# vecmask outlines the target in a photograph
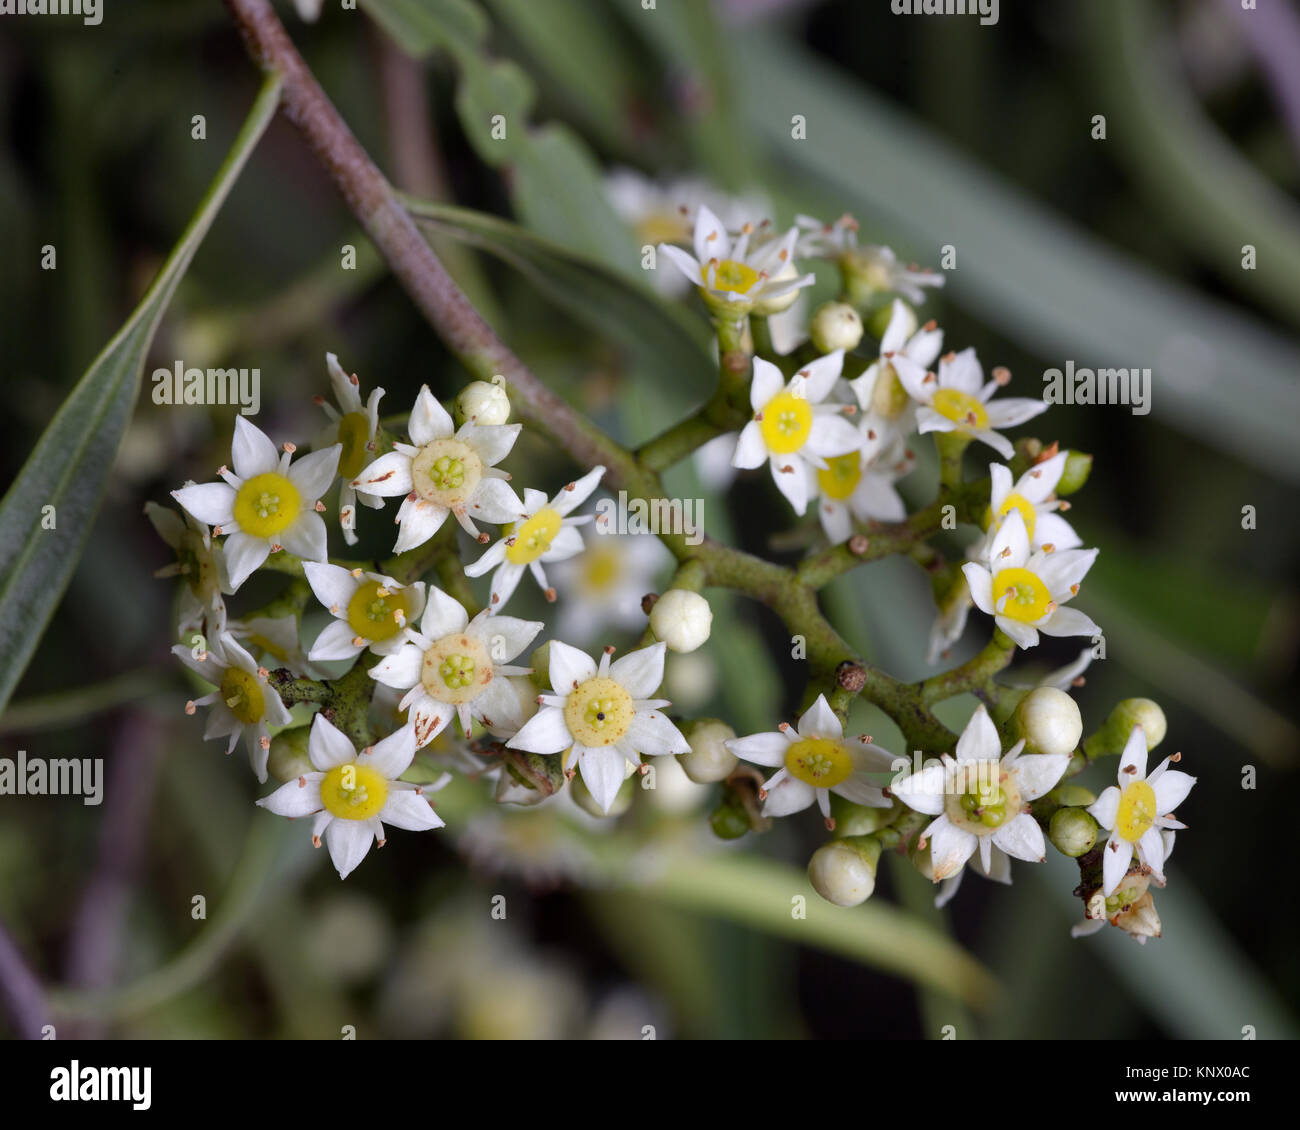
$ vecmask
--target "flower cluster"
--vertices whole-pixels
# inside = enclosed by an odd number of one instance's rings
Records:
[[[1164,714],[1149,700],[1127,699],[1088,737],[1072,691],[1105,648],[1101,628],[1072,603],[1098,556],[1064,516],[1089,473],[1089,456],[1004,433],[1042,414],[1045,401],[1001,395],[1011,374],[995,366],[988,379],[973,349],[945,352],[944,331],[913,309],[944,277],[857,241],[857,222],[800,219],[783,232],[742,204],[696,203],[682,215],[651,194],[655,216],[635,216],[629,184],[623,213],[639,231],[661,233],[660,254],[700,298],[718,333],[719,391],[701,412],[649,445],[662,467],[725,433],[734,470],[766,469],[794,515],[809,561],[789,569],[707,541],[663,538],[678,560],[674,583],[663,595],[650,591],[662,546],[652,536],[609,533],[586,507],[614,465],[626,484],[657,486],[653,462],[610,441],[559,489],[516,489],[509,464],[522,431],[502,379],[471,382],[449,406],[421,386],[408,415],[380,418],[381,398],[326,355],[334,405],[316,397],[330,419],[306,456],[238,417],[229,461],[212,483],[187,483],[173,494],[183,513],[149,505],[148,516],[177,558],[159,574],[183,577],[174,654],[205,687],[185,707],[209,710],[204,738],[244,739],[257,780],[281,783],[256,803],[279,815],[312,817],[312,838],[346,877],[392,826],[416,831],[443,827],[432,798],[458,772],[495,779],[491,800],[532,805],[569,796],[589,812],[614,817],[631,803],[629,780],[663,757],[683,781],[714,788],[713,832],[733,839],[815,806],[832,837],[808,862],[812,886],[833,904],[851,907],[872,895],[881,851],[895,849],[938,885],[937,903],[951,900],[968,866],[995,882],[1010,882],[1013,861],[1043,862],[1049,845],[1078,862],[1086,919],[1076,936],[1112,924],[1141,941],[1160,932],[1150,888],[1163,886],[1181,805],[1195,782],[1168,757],[1148,774],[1147,753],[1164,738]],[[704,588],[733,586],[780,612],[801,647],[815,637],[804,709],[794,724],[683,717],[665,696],[667,653],[692,653],[709,642],[716,615]],[[974,657],[922,683],[908,684],[862,662],[824,619],[811,590],[884,552],[906,553],[928,571],[937,611],[929,641],[932,665],[958,647],[973,607],[992,619],[989,641]],[[389,512],[398,528],[387,561],[329,558],[325,502],[337,485],[337,535],[348,548],[361,544],[360,508]],[[1024,687],[1001,676],[1019,652],[1054,636],[1085,636],[1090,643],[1068,667]],[[931,434],[941,483],[934,501],[911,511],[896,485],[918,462],[914,447]],[[908,745],[895,752],[845,728],[858,695],[890,715]],[[287,587],[266,607],[233,619],[226,606],[257,570],[279,573]],[[795,260],[834,263],[842,294],[805,317],[793,306],[816,278]],[[546,643],[547,622],[506,613],[527,573],[558,619]],[[594,611],[609,630],[639,633],[640,642],[617,659],[612,645],[593,654],[558,637],[589,645]],[[980,701],[959,734],[948,731],[931,706],[969,692]],[[1118,782],[1096,796],[1073,779],[1104,756],[1119,756]],[[807,333],[778,350],[767,319],[794,313]],[[963,459],[974,443],[997,454],[967,479]],[[688,710],[709,697],[667,680]],[[976,532],[951,554],[946,533],[960,524]]]

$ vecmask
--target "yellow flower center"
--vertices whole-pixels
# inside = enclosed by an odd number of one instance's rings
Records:
[[[843,782],[853,772],[853,765],[847,749],[839,742],[829,739],[814,738],[804,739],[790,745],[785,757],[785,766],[791,775],[803,782],[818,788],[830,788]]]
[[[421,671],[421,681],[428,694],[437,701],[453,705],[465,703],[477,697],[493,680],[493,664],[482,642],[465,634],[453,634],[435,641],[424,654]]]
[[[607,677],[597,676],[582,683],[568,696],[564,709],[565,720],[570,733],[581,746],[601,747],[613,744],[626,734],[636,713],[632,697],[619,683]]]
[[[979,761],[960,761],[952,768],[948,794],[945,799],[945,812],[952,824],[978,835],[991,834],[1021,812],[1024,802],[1010,775],[1002,772],[999,761],[990,759]]]
[[[355,635],[367,640],[379,641],[391,638],[403,627],[410,612],[410,606],[405,590],[392,590],[375,581],[369,581],[359,587],[348,604],[347,620]]]
[[[412,462],[412,481],[415,492],[426,500],[448,508],[456,507],[466,502],[482,478],[483,464],[477,452],[468,444],[453,437],[433,441],[422,448]]]
[[[817,471],[818,483],[822,493],[830,499],[843,500],[851,496],[861,480],[862,475],[860,453],[852,452],[845,455],[827,458],[827,469]]]
[[[608,544],[602,544],[605,539],[596,539],[596,545],[589,547],[583,555],[582,564],[582,588],[589,593],[602,593],[612,587],[618,577],[621,560],[620,554]]]
[[[249,478],[238,491],[234,502],[233,515],[240,528],[254,537],[269,538],[281,532],[297,518],[301,507],[301,500],[298,490],[287,477],[276,472],[269,472]]]
[[[964,430],[988,428],[989,416],[983,404],[973,396],[955,389],[941,388],[935,392],[933,399],[933,407],[942,415],[957,424]]]
[[[513,532],[514,543],[506,549],[506,559],[513,564],[530,564],[550,549],[551,543],[562,527],[562,519],[560,513],[548,508],[543,508],[518,526]]]
[[[1022,495],[1012,491],[1006,497],[997,512],[997,518],[1000,520],[1013,510],[1019,510],[1023,519],[1027,534],[1032,544],[1036,521],[1037,512],[1034,505]],[[984,525],[987,530],[993,523],[993,513],[990,507],[986,512]]]
[[[339,473],[347,480],[355,479],[369,462],[367,447],[370,437],[370,423],[368,415],[362,411],[345,414],[340,420],[338,426],[338,441],[342,446],[339,464]]]
[[[1011,568],[1000,571],[994,579],[992,589],[994,604],[1000,614],[1014,620],[1025,622],[1036,622],[1046,614],[1051,595],[1042,580],[1029,570],[1021,568]],[[1007,598],[1004,604],[998,605],[1004,596]]]
[[[264,635],[255,633],[248,636],[247,641],[254,653],[259,650],[273,656],[283,662],[287,662],[289,656],[285,648]]]
[[[906,390],[899,379],[893,366],[885,362],[881,366],[872,390],[870,408],[876,414],[886,419],[894,419],[907,408],[910,398]]]
[[[373,767],[350,763],[329,770],[321,783],[321,794],[324,808],[337,818],[359,821],[368,820],[376,816],[382,810],[388,794],[388,780]]]
[[[1120,837],[1131,843],[1135,843],[1151,828],[1157,815],[1154,789],[1144,779],[1132,782],[1124,788],[1118,807],[1115,828]]]
[[[239,721],[245,724],[255,724],[263,719],[265,712],[265,699],[263,690],[257,677],[237,667],[232,666],[226,669],[221,678],[220,687],[221,698]]]
[[[771,399],[762,409],[760,426],[761,434],[769,451],[776,454],[788,454],[798,451],[806,442],[810,433],[813,420],[813,410],[806,398],[797,396],[788,391],[783,391]]]
[[[717,264],[714,279],[714,288],[721,291],[731,291],[743,294],[748,292],[760,278],[758,272],[743,262],[732,260],[722,260]],[[710,264],[705,264],[702,268],[702,278],[707,285]]]

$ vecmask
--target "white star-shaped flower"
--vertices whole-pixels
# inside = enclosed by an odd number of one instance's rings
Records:
[[[815,282],[813,274],[799,275],[792,258],[798,233],[794,227],[777,239],[754,241],[755,227],[747,224],[733,241],[724,224],[708,206],[701,205],[697,214],[693,235],[694,255],[669,243],[660,243],[658,248],[699,290],[706,299],[736,317],[752,312],[774,313],[793,302],[797,291]]]
[[[689,744],[674,724],[659,709],[670,703],[650,697],[662,683],[666,648],[662,642],[631,652],[611,664],[612,647],[605,650],[598,665],[590,656],[555,639],[549,645],[549,675],[553,693],[539,696],[539,710],[506,744],[511,748],[542,754],[563,753],[566,771],[575,760],[585,785],[603,811],[608,812],[631,765],[639,766],[641,755],[655,756],[689,752]]]
[[[315,770],[288,782],[255,803],[274,813],[291,818],[312,817],[312,841],[318,848],[323,838],[340,878],[346,878],[365,857],[373,843],[385,844],[385,824],[416,831],[444,827],[444,821],[434,812],[424,793],[442,785],[419,786],[398,779],[412,763],[415,749],[411,728],[405,726],[358,753],[351,741],[321,714],[315,715],[308,741],[308,755]]]
[[[888,438],[871,426],[859,427],[861,443],[859,450],[826,459],[826,468],[816,471],[816,492],[820,500],[817,509],[823,530],[831,544],[843,543],[854,533],[855,523],[864,521],[901,522],[906,518],[906,506],[894,486],[895,480],[911,470],[912,462],[896,437]]]
[[[549,601],[555,599],[555,591],[548,583],[543,564],[563,561],[583,552],[584,541],[577,527],[592,522],[594,515],[568,516],[595,491],[605,471],[604,466],[598,466],[575,482],[570,482],[549,501],[542,491],[525,489],[522,519],[503,530],[502,537],[464,570],[467,576],[478,577],[493,569],[489,607],[494,614],[503,607],[515,590],[525,571],[530,571]]]
[[[212,541],[208,526],[188,514],[184,515],[149,501],[144,508],[146,515],[163,541],[176,552],[176,561],[156,571],[153,576],[160,578],[180,576],[186,581],[180,591],[177,632],[181,639],[196,631],[213,638],[225,629],[228,619],[222,590],[229,588],[220,546]]]
[[[405,586],[391,577],[358,569],[350,570],[327,563],[309,563],[304,567],[308,582],[317,598],[335,619],[317,637],[308,656],[312,660],[325,661],[351,659],[366,649],[379,656],[391,655],[411,639],[408,625],[419,620],[425,609],[425,586],[422,581]]]
[[[1118,770],[1118,786],[1109,786],[1088,809],[1101,827],[1110,832],[1103,854],[1103,894],[1110,898],[1128,872],[1135,850],[1142,865],[1150,870],[1157,882],[1164,885],[1163,864],[1168,853],[1162,830],[1185,828],[1173,816],[1173,810],[1186,798],[1196,781],[1196,777],[1168,767],[1179,755],[1166,758],[1148,776],[1147,769],[1148,753],[1146,732],[1141,726],[1134,726],[1122,754]]]
[[[357,490],[352,482],[371,460],[379,419],[378,406],[385,389],[375,387],[363,405],[359,391],[359,377],[346,375],[334,353],[326,353],[326,360],[337,409],[319,396],[313,399],[324,410],[332,422],[317,437],[312,446],[318,449],[338,442],[342,449],[337,470],[342,479],[339,501],[339,519],[345,541],[350,546],[356,544],[356,505],[358,501],[373,509],[383,509],[383,499]]]
[[[755,417],[741,430],[732,459],[733,466],[750,470],[768,461],[774,481],[798,514],[802,515],[815,488],[812,472],[827,469],[826,459],[858,450],[864,441],[861,432],[844,417],[844,405],[823,404],[841,374],[843,351],[837,351],[810,362],[786,383],[779,367],[761,358],[754,357],[750,398]]]
[[[194,714],[198,706],[212,706],[203,735],[204,740],[229,736],[226,754],[232,752],[241,735],[245,735],[252,767],[260,783],[266,781],[270,742],[270,726],[285,726],[291,722],[290,712],[267,680],[267,670],[258,666],[249,653],[228,633],[223,633],[211,642],[207,650],[195,656],[190,648],[176,644],[171,650],[181,662],[218,689],[204,696],[186,703],[186,714]]]
[[[876,291],[899,294],[915,305],[923,302],[926,296],[923,287],[943,287],[945,277],[939,272],[900,262],[892,249],[879,245],[858,245],[859,223],[853,216],[846,214],[829,224],[807,215],[796,216],[796,225],[802,233],[795,249],[800,257],[821,257],[833,259],[852,256],[856,270]]]
[[[499,525],[520,519],[524,506],[507,482],[510,476],[496,467],[512,448],[522,428],[519,424],[483,425],[467,422],[457,431],[451,417],[426,387],[422,386],[407,425],[412,444],[400,443],[364,469],[350,484],[357,490],[386,498],[406,495],[396,516],[401,528],[393,551],[399,554],[430,540],[451,513],[465,530],[484,543],[489,538],[475,527],[474,518]]]
[[[389,687],[406,692],[398,707],[409,712],[417,749],[428,744],[447,726],[454,715],[459,717],[463,733],[468,736],[474,719],[493,729],[516,727],[522,719],[519,697],[507,677],[530,674],[530,668],[510,665],[510,661],[527,649],[544,624],[505,616],[492,616],[485,610],[470,620],[464,606],[440,589],[430,586],[419,632],[409,631],[409,641],[368,671],[371,678]]]
[[[990,506],[986,516],[986,545],[1011,509],[1018,510],[1024,521],[1032,550],[1049,547],[1058,550],[1078,548],[1084,543],[1069,523],[1056,512],[1068,508],[1068,501],[1053,499],[1053,493],[1065,468],[1068,452],[1059,453],[1031,467],[1013,484],[1010,468],[1000,464],[990,464],[991,490]],[[977,559],[983,555],[978,544],[969,555]]]
[[[324,561],[327,550],[326,528],[317,510],[320,498],[335,477],[341,447],[337,444],[290,462],[295,445],[285,443],[283,454],[278,454],[272,441],[241,414],[236,420],[231,456],[234,472],[223,466],[218,470],[224,482],[189,485],[171,494],[195,518],[213,527],[213,535],[226,534],[223,551],[232,593],[275,551],[285,549],[304,560]]]
[[[1008,460],[1015,453],[1012,443],[1000,434],[1000,429],[1016,426],[1045,411],[1048,405],[1042,399],[1010,398],[994,401],[993,395],[1010,380],[1010,372],[1001,368],[994,370],[994,379],[984,383],[982,368],[972,347],[957,353],[950,353],[941,358],[937,374],[925,371],[919,378],[912,368],[897,368],[898,376],[907,392],[918,404],[917,418],[918,430],[923,433],[935,431],[963,433],[992,447]]]
[[[1077,594],[1079,584],[1096,559],[1098,549],[1039,550],[1032,553],[1024,520],[1018,508],[1010,510],[992,538],[985,561],[966,562],[962,567],[975,605],[995,619],[996,625],[1022,649],[1038,645],[1040,632],[1053,636],[1098,636],[1101,630],[1086,614],[1063,606]]]
[[[763,815],[776,817],[802,811],[816,801],[829,827],[834,828],[829,801],[832,792],[854,803],[872,807],[888,807],[891,802],[872,778],[889,772],[894,760],[891,754],[866,739],[845,740],[842,725],[822,694],[793,727],[783,722],[778,730],[725,741],[728,749],[739,758],[764,767],[779,768],[766,782],[759,796],[764,798]]]
[[[879,432],[884,442],[900,441],[915,430],[916,407],[902,378],[905,374],[912,385],[921,382],[942,348],[943,331],[932,321],[917,329],[915,315],[900,301],[896,299],[892,303],[890,321],[881,340],[878,358],[858,377],[847,383],[862,413],[860,426]]]
[[[1029,802],[1049,792],[1063,776],[1070,762],[1069,754],[1021,754],[1023,741],[1017,742],[1004,756],[996,727],[981,704],[957,741],[955,759],[945,754],[939,763],[931,763],[892,786],[891,793],[916,811],[936,817],[922,834],[929,842],[934,882],[954,877],[978,850],[982,871],[994,874],[993,848],[1024,861],[1042,862],[1046,846],[1041,829],[1028,811]]]

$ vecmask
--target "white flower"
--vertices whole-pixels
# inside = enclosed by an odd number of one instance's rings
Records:
[[[638,631],[644,625],[643,598],[647,593],[658,591],[658,578],[674,559],[661,541],[653,535],[604,533],[598,521],[594,531],[600,536],[593,537],[582,554],[560,563],[549,573],[559,594],[558,614],[554,633],[561,638],[587,642],[607,627]]]
[[[942,348],[943,333],[933,321],[917,329],[915,317],[905,304],[896,299],[892,303],[890,321],[881,340],[878,358],[858,377],[847,383],[863,414],[860,427],[878,431],[885,443],[907,436],[915,430],[915,406],[908,391],[909,385],[921,382]]]
[[[268,655],[297,676],[316,678],[318,674],[309,662],[309,658],[303,651],[299,635],[299,621],[297,616],[291,613],[276,617],[261,616],[229,621],[228,630],[231,636],[244,642],[251,654],[264,658]]]
[[[783,722],[777,731],[757,734],[729,741],[725,744],[737,757],[761,766],[779,768],[759,792],[765,802],[761,813],[774,817],[801,811],[816,801],[830,829],[834,827],[830,806],[830,793],[835,793],[856,804],[873,807],[888,807],[891,802],[871,779],[873,775],[888,774],[894,758],[887,751],[870,743],[869,739],[845,740],[842,725],[822,694],[793,727]]]
[[[229,736],[227,754],[232,752],[241,735],[245,735],[251,764],[260,782],[266,782],[270,740],[269,726],[287,726],[291,720],[290,712],[267,681],[268,671],[256,664],[250,654],[226,632],[212,641],[207,651],[194,655],[191,649],[178,644],[171,650],[184,664],[217,689],[207,695],[186,703],[185,712],[192,715],[199,706],[212,706],[203,736],[204,740]]]
[[[1134,726],[1120,760],[1117,786],[1109,786],[1088,809],[1100,826],[1110,832],[1103,855],[1103,894],[1110,898],[1128,872],[1135,849],[1141,862],[1163,886],[1163,865],[1168,852],[1161,833],[1165,829],[1179,829],[1186,827],[1173,818],[1173,810],[1186,798],[1196,781],[1196,777],[1168,767],[1179,755],[1168,757],[1147,775],[1148,748],[1145,730],[1140,726]]]
[[[509,475],[495,467],[509,453],[521,430],[521,425],[479,425],[467,421],[457,432],[451,417],[426,387],[422,386],[409,418],[408,430],[412,445],[400,443],[361,472],[351,485],[359,490],[386,497],[406,495],[396,516],[401,528],[393,551],[400,554],[429,540],[452,513],[464,529],[483,543],[489,539],[476,528],[473,518],[496,524],[511,522],[521,517],[523,505],[507,483]]]
[[[931,763],[891,788],[892,794],[916,811],[936,817],[922,834],[929,842],[933,879],[937,882],[954,876],[978,850],[984,874],[994,876],[994,846],[1012,857],[1032,862],[1042,862],[1046,845],[1040,828],[1028,811],[1028,803],[1054,788],[1069,766],[1070,755],[1021,754],[1023,742],[1018,742],[1003,756],[997,729],[981,704],[958,739],[954,758],[944,754],[940,763]]]
[[[350,570],[327,563],[309,563],[304,566],[307,579],[316,597],[335,619],[318,636],[311,649],[309,659],[322,661],[351,659],[367,648],[375,655],[390,655],[402,647],[410,638],[409,624],[417,622],[425,610],[425,585],[420,581],[406,587],[390,577],[358,569]]]
[[[307,751],[315,770],[287,783],[256,803],[272,812],[289,818],[312,817],[312,845],[319,847],[323,837],[340,878],[345,878],[365,858],[373,841],[385,844],[385,823],[409,830],[426,830],[443,827],[445,822],[434,812],[423,793],[429,788],[398,780],[412,762],[415,750],[411,727],[404,727],[358,753],[350,740],[320,713],[313,720]]]
[[[700,291],[707,301],[737,318],[752,311],[774,313],[793,302],[798,289],[811,285],[816,280],[813,274],[798,275],[792,257],[798,231],[793,228],[780,237],[751,246],[754,225],[746,225],[734,242],[722,222],[710,208],[702,204],[697,214],[693,237],[694,255],[669,243],[660,243],[658,248]]]
[[[1008,885],[1011,883],[1011,857],[994,844],[989,847],[990,862],[986,869],[980,852],[974,853],[967,862],[970,869],[990,880]],[[967,868],[963,867],[949,877],[940,881],[939,891],[935,894],[934,905],[938,908],[942,908],[955,897]]]
[[[823,530],[831,544],[843,543],[853,534],[856,521],[902,522],[906,517],[906,506],[894,486],[895,479],[911,470],[912,461],[898,440],[868,426],[860,427],[861,447],[856,451],[828,458],[825,467],[816,472],[816,494],[821,498],[817,508]]]
[[[710,636],[713,613],[708,601],[697,592],[674,588],[665,593],[655,602],[649,617],[650,626],[656,638],[663,641],[671,651],[688,654],[703,645]]]
[[[224,482],[189,485],[171,494],[195,518],[212,526],[214,535],[226,534],[223,551],[232,593],[275,551],[286,549],[304,560],[325,560],[327,549],[326,527],[317,510],[319,499],[334,478],[341,449],[339,444],[307,455],[290,465],[294,444],[284,444],[284,454],[278,456],[272,441],[242,415],[237,416],[231,454],[235,473],[224,466],[218,470]]]
[[[1101,630],[1086,614],[1063,606],[1077,594],[1079,584],[1096,559],[1098,549],[1073,549],[1048,552],[1042,549],[1031,554],[1024,521],[1018,510],[1011,510],[994,535],[985,562],[967,562],[962,566],[975,605],[995,619],[996,625],[1022,649],[1038,645],[1040,631],[1050,636],[1099,635]]]
[[[901,264],[891,248],[878,245],[858,246],[857,239],[859,224],[855,218],[846,214],[830,224],[805,215],[796,216],[796,225],[804,233],[797,243],[796,254],[805,257],[820,257],[851,260],[853,270],[872,290],[900,294],[916,305],[923,302],[926,296],[923,287],[943,287],[946,278],[939,272],[922,268],[915,264]]]
[[[959,575],[947,592],[938,602],[938,611],[930,632],[928,644],[927,663],[932,666],[937,664],[941,658],[946,658],[952,645],[961,637],[965,629],[972,604],[969,587],[964,575]]]
[[[355,374],[348,376],[341,367],[335,354],[326,353],[326,362],[338,409],[327,403],[323,397],[314,397],[315,403],[324,409],[332,422],[317,438],[312,447],[319,449],[335,442],[342,446],[337,470],[342,479],[339,503],[339,520],[347,545],[356,545],[356,504],[358,500],[372,509],[382,509],[382,498],[358,491],[352,482],[369,462],[378,428],[378,406],[385,389],[374,388],[364,406],[359,395],[359,379]]]
[[[816,359],[785,383],[780,368],[755,356],[750,394],[754,417],[740,433],[732,459],[733,466],[752,470],[768,460],[774,482],[801,516],[814,490],[811,472],[827,468],[826,458],[856,451],[864,441],[860,432],[842,415],[842,406],[822,403],[831,392],[841,372],[843,353],[838,351]]]
[[[990,463],[991,493],[990,506],[986,516],[987,533],[983,544],[987,544],[1011,509],[1018,510],[1024,521],[1032,550],[1051,548],[1057,550],[1073,549],[1083,545],[1082,540],[1070,525],[1055,511],[1068,509],[1068,501],[1051,498],[1065,468],[1068,452],[1060,453],[1031,467],[1013,485],[1010,469],[1004,465]],[[969,554],[973,559],[984,555],[979,544]]]
[[[917,422],[919,432],[961,432],[990,446],[1009,460],[1014,453],[1014,446],[997,430],[1018,425],[1046,410],[1048,404],[1041,399],[1011,398],[993,402],[993,395],[1010,380],[1010,372],[1001,368],[994,370],[994,379],[984,384],[983,371],[972,347],[958,353],[950,353],[941,358],[937,374],[928,371],[920,376],[911,367],[898,369],[899,378],[908,394],[918,402]]]
[[[180,591],[177,632],[181,638],[196,631],[213,638],[226,628],[227,617],[222,588],[229,588],[220,547],[212,542],[208,526],[187,514],[183,515],[149,501],[143,510],[159,535],[176,553],[176,561],[154,572],[156,578],[182,576],[186,584]]]
[[[447,726],[454,714],[459,717],[463,733],[469,735],[474,718],[491,728],[517,726],[522,719],[519,698],[507,676],[530,674],[530,668],[509,665],[509,661],[527,649],[544,624],[503,616],[490,616],[485,609],[471,621],[462,604],[439,589],[430,585],[419,633],[408,630],[410,641],[369,670],[370,677],[389,687],[406,691],[398,709],[409,710],[417,748],[427,745]]]
[[[547,579],[543,564],[562,561],[581,553],[585,544],[577,527],[592,522],[595,515],[567,517],[593,493],[605,471],[604,466],[597,466],[579,480],[567,484],[550,501],[542,491],[526,489],[520,520],[502,530],[502,537],[464,570],[467,576],[478,577],[493,569],[489,609],[495,613],[509,600],[526,570],[530,571],[549,601],[557,596]]]
[[[540,710],[506,743],[508,747],[541,754],[564,753],[563,765],[567,771],[575,759],[585,785],[602,810],[608,813],[626,776],[627,765],[640,765],[640,755],[654,756],[689,752],[689,744],[674,724],[659,710],[669,702],[650,698],[663,680],[665,645],[661,643],[631,652],[611,664],[612,647],[605,650],[598,665],[588,655],[555,639],[549,645],[549,678],[554,693],[539,696]]]

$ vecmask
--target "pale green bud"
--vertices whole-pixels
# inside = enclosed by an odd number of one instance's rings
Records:
[[[1089,477],[1093,461],[1093,455],[1077,451],[1070,450],[1067,455],[1065,467],[1055,490],[1056,495],[1063,497],[1074,493],[1084,486]]]
[[[1121,701],[1115,706],[1103,727],[1088,739],[1085,748],[1090,758],[1122,752],[1135,726],[1141,725],[1145,732],[1148,751],[1154,749],[1164,738],[1167,728],[1165,716],[1159,705],[1152,700],[1145,698],[1129,698]]]
[[[455,404],[457,423],[471,422],[480,425],[503,425],[509,420],[511,409],[509,398],[503,383],[489,382],[478,380],[467,385],[458,396]]]
[[[1026,752],[1033,754],[1069,754],[1077,748],[1082,734],[1083,724],[1079,707],[1070,695],[1053,687],[1038,687],[1025,696],[1018,705],[1012,717],[1011,729],[1013,738],[1024,738]]]
[[[841,349],[847,352],[855,349],[860,342],[864,332],[863,323],[856,310],[848,304],[839,302],[826,302],[816,311],[810,323],[810,335],[813,346],[822,355]]]
[[[893,306],[892,301],[883,303],[868,315],[865,324],[867,329],[878,341],[883,338],[892,318]],[[919,329],[919,321],[913,307],[900,299],[899,301],[907,314],[904,339],[910,339]]]
[[[837,906],[852,907],[864,902],[873,894],[878,861],[881,849],[879,843],[871,837],[857,836],[833,841],[822,846],[811,857],[808,867],[809,881],[820,896]]]
[[[551,689],[549,678],[549,641],[533,651],[530,658],[530,664],[532,671],[529,678],[536,687],[543,690]]]
[[[722,780],[731,775],[738,763],[738,759],[727,747],[725,743],[736,738],[736,731],[724,722],[713,718],[705,718],[684,726],[683,733],[690,746],[690,753],[678,755],[679,763],[689,779],[699,784],[708,784]]]
[[[873,834],[893,822],[898,812],[895,805],[879,807],[858,805],[832,792],[830,800],[832,817],[835,822],[835,832],[837,837],[846,838]]]
[[[1053,815],[1049,825],[1049,837],[1054,846],[1066,856],[1077,858],[1087,853],[1095,845],[1099,830],[1097,822],[1084,808],[1059,808]]]
[[[317,770],[308,754],[309,724],[283,730],[271,740],[268,757],[268,774],[284,784]]]
[[[695,650],[709,639],[713,614],[708,601],[698,593],[684,589],[670,589],[655,602],[649,616],[650,626],[656,638],[665,643],[670,651],[687,653]]]

